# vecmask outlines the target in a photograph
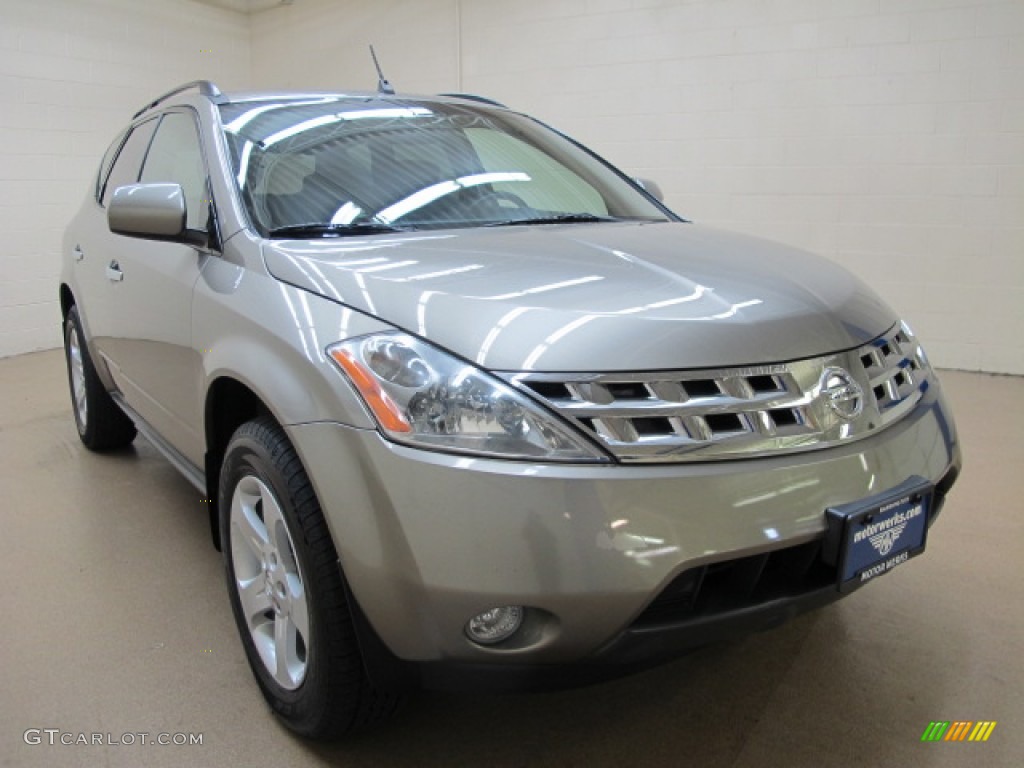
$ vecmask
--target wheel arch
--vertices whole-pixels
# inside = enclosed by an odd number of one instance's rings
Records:
[[[59,297],[62,319],[66,321],[69,312],[72,306],[76,303],[73,292],[67,284],[62,282],[59,288]]]
[[[254,335],[251,328],[245,333],[229,333],[219,326],[220,334],[209,349],[202,350],[205,382],[201,403],[202,425],[205,448],[204,467],[214,545],[220,549],[217,500],[221,465],[228,442],[236,429],[246,421],[266,415],[283,428],[297,424],[322,421],[333,421],[371,429],[373,424],[352,387],[342,375],[327,364],[312,364],[302,346],[270,333]]]
[[[204,427],[206,451],[204,459],[211,534],[214,546],[219,552],[221,548],[218,503],[218,491],[221,467],[227,445],[235,431],[246,422],[259,417],[266,417],[280,423],[264,400],[248,385],[235,377],[222,375],[213,380],[207,389],[204,406]]]

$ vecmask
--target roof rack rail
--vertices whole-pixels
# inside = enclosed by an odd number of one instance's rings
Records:
[[[437,96],[453,98],[456,98],[478,102],[507,109],[507,105],[490,98],[473,94],[465,93],[441,93]]]
[[[133,120],[147,111],[153,108],[165,100],[177,94],[193,88],[198,88],[201,94],[206,97],[216,104],[224,103],[224,98],[222,93],[218,87],[212,82],[208,80],[195,80],[187,83],[173,89],[161,95],[141,108],[133,116]]]

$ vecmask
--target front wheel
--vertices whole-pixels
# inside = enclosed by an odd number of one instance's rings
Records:
[[[334,738],[390,714],[398,700],[372,687],[366,675],[357,642],[336,551],[311,484],[298,457],[280,426],[268,418],[244,423],[234,434],[225,453],[219,488],[220,525],[231,605],[249,663],[266,701],[288,727],[309,738]]]

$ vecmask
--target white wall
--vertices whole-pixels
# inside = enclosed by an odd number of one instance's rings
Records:
[[[58,346],[61,340],[57,287],[62,229],[82,201],[106,146],[142,104],[179,83],[210,76],[228,87],[247,85],[249,74],[248,16],[181,0],[0,0],[0,356]]]
[[[1024,0],[365,0],[306,0],[246,16],[178,0],[0,0],[0,226],[6,246],[0,256],[0,356],[59,343],[54,281],[61,228],[78,201],[108,139],[142,101],[170,85],[204,75],[229,86],[372,88],[376,79],[365,46],[374,42],[390,79],[401,91],[478,91],[535,114],[582,140],[630,172],[657,178],[677,212],[699,221],[760,234],[817,250],[863,276],[912,322],[938,365],[1024,374]]]
[[[627,171],[657,178],[675,211],[702,222],[752,232],[816,250],[867,279],[912,322],[938,365],[1024,374],[1024,0],[399,0],[296,0],[295,4],[252,16],[254,83],[372,87],[374,81],[365,46],[375,41],[389,77],[399,90],[433,92],[456,89],[482,93],[539,116],[590,145]]]

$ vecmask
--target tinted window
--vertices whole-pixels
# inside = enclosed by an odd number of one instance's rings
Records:
[[[607,207],[599,192],[577,174],[535,147],[511,135],[497,131],[471,127],[464,131],[480,159],[482,167],[489,169],[514,168],[532,178],[545,178],[549,182],[543,185],[518,183],[515,175],[508,181],[493,181],[491,188],[518,196],[534,209],[562,211],[586,211],[598,214],[607,214]]]
[[[206,175],[194,119],[187,113],[173,112],[164,116],[149,149],[140,179],[142,183],[155,183],[160,182],[181,184],[186,202],[188,229],[206,230],[208,215]]]
[[[363,224],[418,228],[465,227],[542,221],[555,223],[567,217],[666,220],[667,216],[602,161],[537,122],[509,111],[458,104],[323,97],[309,100],[232,103],[221,106],[221,114],[239,188],[256,228],[265,235],[281,228],[315,224],[348,227],[355,232]]]
[[[94,197],[99,201],[106,178],[115,157],[125,137],[125,133],[123,130],[109,146],[102,159],[96,179],[94,193]]]
[[[102,205],[106,206],[115,189],[120,186],[137,183],[141,164],[143,160],[157,122],[155,118],[138,125],[131,132],[121,149],[106,181],[102,196]]]

